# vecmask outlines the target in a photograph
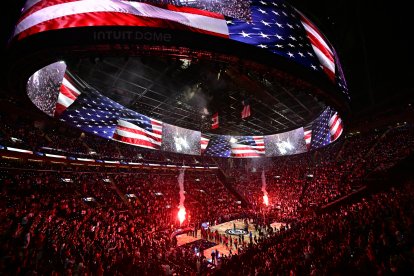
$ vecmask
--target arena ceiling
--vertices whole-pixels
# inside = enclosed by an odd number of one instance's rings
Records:
[[[191,62],[189,60],[153,57],[113,57],[76,59],[72,61],[66,60],[69,70],[74,73],[84,81],[110,98],[133,110],[170,124],[204,132],[211,132],[211,116],[217,111],[219,115],[220,128],[212,132],[219,134],[242,135],[250,135],[273,134],[304,126],[310,122],[321,113],[325,105],[319,101],[304,88],[294,87],[288,83],[248,70],[226,64],[200,60]],[[241,120],[242,101],[248,99],[253,114],[249,120]]]

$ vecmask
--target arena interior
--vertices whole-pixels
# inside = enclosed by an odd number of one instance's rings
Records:
[[[397,50],[408,50],[408,44],[397,38],[405,21],[392,16],[398,9],[378,3],[376,16],[362,16],[372,8],[367,3],[288,0],[161,0],[137,1],[105,0],[29,0],[15,2],[4,19],[2,54],[3,68],[0,98],[0,182],[1,188],[0,275],[385,275],[414,275],[414,188],[413,184],[414,116],[411,63],[406,59],[394,56]],[[376,34],[391,31],[396,35],[395,41],[386,46]],[[383,26],[386,15],[399,24]]]

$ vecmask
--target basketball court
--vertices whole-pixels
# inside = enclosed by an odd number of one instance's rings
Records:
[[[248,224],[247,231],[245,229],[245,223],[243,219],[229,221],[221,224],[211,226],[210,229],[213,233],[217,230],[220,235],[225,235],[230,238],[235,239],[236,237],[237,241],[240,235],[244,235],[244,240],[247,244],[249,241],[249,233],[252,232],[252,237],[256,236],[258,239],[259,235],[259,232],[255,230],[254,224],[249,222]],[[215,243],[211,240],[211,247],[204,249],[204,255],[208,261],[211,261],[211,254],[213,250],[217,250],[219,252],[219,256],[225,255],[229,255],[231,249],[233,254],[238,254],[238,251],[235,247],[234,242],[230,249],[230,243],[227,248],[223,243]],[[196,237],[191,236],[186,234],[177,235],[177,245],[181,246],[193,243],[202,240],[201,235],[200,229],[197,233]],[[278,230],[286,224],[284,223],[275,222],[271,224],[272,228]]]

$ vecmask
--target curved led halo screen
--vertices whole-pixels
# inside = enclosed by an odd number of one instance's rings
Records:
[[[261,136],[242,136],[214,135],[167,124],[127,108],[105,96],[92,87],[87,86],[66,70],[66,64],[62,62],[56,62],[41,69],[34,73],[29,79],[26,86],[28,97],[38,108],[47,114],[83,131],[99,136],[105,139],[110,139],[136,146],[157,150],[162,150],[186,154],[213,156],[218,157],[250,158],[278,156],[296,154],[325,146],[336,140],[342,134],[343,124],[337,112],[328,106],[321,115],[307,126],[283,133]]]
[[[137,1],[106,0],[98,1],[85,0],[77,1],[67,0],[51,1],[28,0],[23,10],[22,15],[16,26],[12,39],[18,41],[30,36],[54,30],[81,28],[90,28],[95,31],[93,39],[97,41],[124,40],[140,43],[153,39],[163,42],[169,42],[173,39],[171,33],[156,35],[156,30],[179,31],[201,34],[207,37],[220,38],[261,49],[299,65],[311,72],[315,72],[327,79],[339,89],[349,99],[346,82],[343,75],[339,59],[333,47],[326,38],[312,22],[303,14],[283,0],[242,0],[214,1],[177,1],[177,6],[163,4],[161,0],[156,4],[144,3]],[[99,31],[99,27],[114,27],[113,31]],[[123,31],[122,27],[136,27],[135,31]],[[143,32],[142,27],[153,31]]]

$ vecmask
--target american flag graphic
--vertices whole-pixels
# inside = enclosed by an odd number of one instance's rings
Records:
[[[201,152],[202,154],[206,151],[208,144],[210,140],[209,137],[203,134],[201,136],[200,144],[201,148]]]
[[[134,116],[135,112],[126,109],[121,105],[93,90],[81,94],[72,105],[67,108],[59,117],[60,120],[81,130],[107,139],[111,139],[117,124],[118,119],[121,117]]]
[[[335,61],[334,54],[328,43],[315,25],[302,14],[299,12],[301,22],[305,29],[308,38],[316,55],[317,56],[324,71],[333,82],[335,79]]]
[[[57,100],[55,108],[54,116],[57,117],[65,111],[77,98],[81,93],[78,88],[75,87],[76,84],[69,74],[65,73],[64,76],[62,83],[59,90],[59,94]]]
[[[314,121],[312,129],[311,149],[319,148],[327,145],[336,140],[342,134],[343,130],[342,122],[338,115],[336,111],[329,107],[327,107],[318,118]]]
[[[158,121],[128,109],[96,91],[90,88],[89,91],[82,93],[70,107],[69,107],[59,116],[60,120],[65,122],[84,131],[107,139],[111,139],[137,146],[154,149],[159,149],[162,141],[162,123]]]
[[[336,53],[313,23],[284,0],[252,0],[250,6],[251,20],[247,21],[242,19],[226,18],[224,15],[200,9],[182,6],[166,5],[153,5],[149,3],[130,1],[111,0],[93,1],[82,0],[78,1],[68,0],[39,1],[32,0],[26,6],[15,28],[14,37],[20,39],[41,32],[67,28],[109,26],[130,26],[169,29],[200,33],[234,40],[264,49],[293,61],[315,71],[326,74],[339,85],[342,91],[348,96],[346,84]]]
[[[129,119],[128,121],[124,119],[119,119],[115,131],[113,135],[113,139],[121,142],[137,146],[153,149],[160,149],[162,140],[162,122],[148,117],[143,115],[139,115],[137,119]]]
[[[255,46],[275,53],[311,69],[313,71],[318,71],[322,72],[318,59],[314,51],[301,22],[300,17],[296,10],[283,1],[279,0],[271,1],[257,1],[253,0],[251,8],[252,20],[248,22],[236,19],[228,21],[229,33],[231,39]]]
[[[230,139],[231,137],[230,136],[220,135],[215,135],[211,137],[211,138],[204,154],[207,156],[222,157],[230,157],[231,153]]]
[[[240,137],[237,137],[235,143],[231,143],[231,157],[239,158],[254,157],[260,157],[265,156],[265,150],[264,137],[262,136],[244,136]]]

